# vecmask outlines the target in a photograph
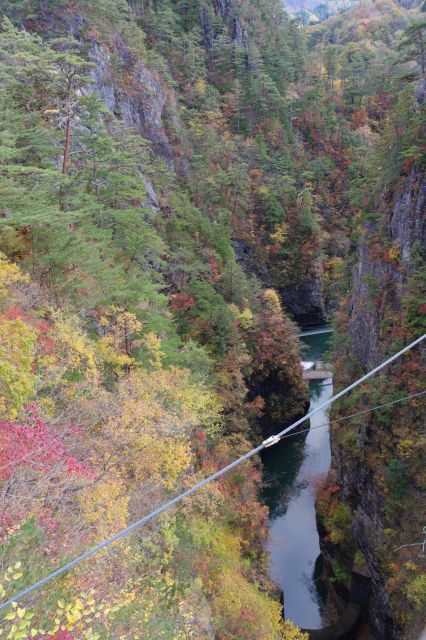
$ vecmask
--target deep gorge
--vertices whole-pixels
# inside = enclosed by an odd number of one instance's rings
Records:
[[[304,341],[308,340],[314,360],[327,348],[337,391],[425,332],[425,14],[422,2],[326,3],[318,20],[286,13],[281,0],[0,0],[0,602],[246,453],[279,427],[290,424],[332,389],[303,379]],[[50,637],[56,640],[306,640],[301,628],[321,627],[336,618],[345,602],[326,598],[333,590],[348,593],[353,566],[371,575],[371,597],[362,614],[374,640],[413,640],[421,633],[425,599],[424,560],[410,544],[421,536],[425,481],[421,446],[423,398],[419,397],[337,425],[301,433],[249,461],[121,542],[57,579],[0,618],[0,632],[9,640]],[[423,390],[425,353],[421,346],[332,408],[331,420]],[[300,327],[330,323],[334,333],[299,339]],[[294,553],[273,546],[292,539]],[[285,621],[278,594],[284,586]]]

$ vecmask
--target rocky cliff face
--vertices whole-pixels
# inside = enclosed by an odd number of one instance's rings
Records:
[[[400,613],[410,606],[401,594],[404,590],[398,574],[400,563],[412,559],[408,554],[401,557],[394,553],[394,548],[411,540],[421,528],[421,515],[416,507],[421,496],[421,484],[415,477],[416,458],[415,453],[405,456],[400,446],[406,432],[414,448],[422,410],[420,406],[388,413],[386,423],[381,415],[374,415],[364,419],[357,430],[342,435],[336,428],[332,436],[333,479],[342,489],[344,501],[350,507],[352,519],[351,529],[355,547],[363,554],[372,577],[372,594],[369,609],[369,616],[375,639],[386,640],[405,637],[402,630],[407,622]],[[367,226],[360,241],[357,259],[353,270],[351,299],[348,304],[345,330],[350,337],[344,352],[353,372],[365,372],[376,366],[387,356],[409,341],[404,316],[404,298],[407,294],[408,284],[418,264],[418,256],[426,253],[426,172],[419,166],[413,166],[401,180],[382,196],[376,220]],[[393,391],[401,396],[417,389],[418,381],[417,369],[425,368],[426,348],[425,344],[397,365],[398,371],[388,372],[371,386],[368,404],[375,387],[382,390],[381,402],[385,402]],[[390,504],[394,490],[391,483],[391,470],[398,464],[404,475],[404,487],[398,494],[398,502],[406,501],[405,506]],[[420,109],[425,99],[425,87],[422,79],[417,92],[416,109]],[[394,247],[394,254],[383,251],[383,245]],[[341,371],[336,371],[337,379],[342,377]]]
[[[326,319],[326,314],[324,304],[324,294],[321,281],[319,278],[307,283],[303,283],[280,288],[279,290],[285,310],[302,326],[315,325],[324,323]]]
[[[235,42],[244,43],[247,39],[247,35],[242,25],[239,17],[235,11],[235,8],[233,0],[213,0],[213,4],[215,11],[222,19],[225,23],[231,19],[231,34],[232,38]]]
[[[300,326],[318,325],[326,322],[327,311],[324,299],[324,287],[320,276],[312,275],[311,279],[283,286],[276,285],[273,276],[264,259],[256,253],[255,247],[248,243],[240,240],[234,240],[233,245],[236,257],[244,266],[247,273],[252,273],[259,277],[266,287],[275,287],[279,294],[285,312]],[[321,264],[318,264],[318,271]]]
[[[400,259],[397,265],[379,258],[373,259],[374,245],[377,240],[377,224],[370,224],[365,232],[360,244],[358,260],[353,276],[353,298],[350,310],[350,331],[353,354],[366,370],[374,367],[381,361],[383,353],[383,335],[382,324],[385,318],[385,309],[388,304],[397,315],[401,310],[401,298],[404,293],[404,287],[411,268],[411,250],[415,243],[419,243],[424,249],[426,245],[426,227],[424,217],[426,202],[426,178],[425,173],[414,167],[406,178],[402,192],[394,195],[391,216],[389,220],[388,235],[391,242],[400,251]],[[381,287],[381,283],[386,283],[386,291],[382,292],[381,304],[372,304],[371,299],[373,294],[372,289]]]
[[[122,42],[118,42],[114,54],[119,56],[124,69],[128,67],[126,74],[121,76],[121,82],[116,81],[111,59],[111,54],[106,47],[94,42],[91,49],[90,57],[96,66],[93,74],[96,88],[103,99],[110,112],[120,117],[124,124],[131,127],[152,143],[154,151],[165,160],[170,168],[174,168],[174,154],[169,140],[166,133],[164,118],[175,116],[176,106],[170,92],[166,93],[166,89],[160,78],[149,69],[143,59],[132,60],[128,47]]]

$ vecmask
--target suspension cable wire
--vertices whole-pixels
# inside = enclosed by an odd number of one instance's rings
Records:
[[[421,392],[409,395],[394,401],[352,414],[342,418],[334,420],[330,420],[326,423],[288,434],[282,438],[282,441],[316,429],[328,427],[330,424],[345,421],[368,412],[371,412],[384,407],[412,399],[426,394],[426,390]],[[48,447],[51,443],[46,443],[45,445],[29,452],[20,458],[12,461],[6,465],[0,467],[0,471],[12,466],[16,465]],[[79,443],[67,448],[68,452],[81,446],[81,443]],[[128,446],[137,440],[137,438],[133,438],[124,444]],[[137,450],[132,452],[133,456],[139,451]],[[177,509],[179,510],[184,507],[182,505]],[[121,457],[120,463],[124,460]]]
[[[376,406],[339,419],[334,419],[320,426],[325,426],[345,421],[345,420],[395,404],[424,395],[426,394],[426,390],[409,395],[397,400]],[[22,457],[12,461],[5,465],[0,467],[0,471],[12,466],[16,465],[48,447],[51,443],[49,442],[39,448],[32,450]],[[67,452],[71,451],[81,446],[81,442],[68,448]],[[123,444],[128,447],[133,442],[137,440],[137,437]],[[306,429],[308,430],[299,431],[291,435],[298,435],[299,433],[303,433],[311,429]],[[332,383],[325,385],[319,385],[323,387],[332,385]],[[318,428],[317,426],[312,428]]]
[[[372,412],[407,401],[426,395],[426,390],[424,390],[398,399],[357,412],[341,418],[330,420],[324,424],[309,427],[309,428],[297,431],[287,434],[280,439],[283,440],[291,438],[317,429],[329,427],[332,424],[338,424],[365,414]],[[126,443],[127,446],[133,442],[135,438]],[[178,509],[178,511],[183,508],[183,504]],[[132,455],[137,454],[134,451]]]
[[[52,580],[123,537],[128,535],[152,519],[156,517],[213,481],[222,476],[245,461],[251,458],[266,448],[279,442],[281,438],[324,408],[330,405],[338,399],[380,371],[420,343],[426,338],[426,334],[423,335],[405,347],[344,389],[319,405],[300,419],[274,436],[270,437],[255,448],[202,481],[198,483],[137,521],[96,545],[71,561],[60,567],[14,596],[0,604],[0,611],[22,599],[29,594],[40,588]]]
[[[386,360],[353,383],[341,391],[319,405],[305,416],[277,434],[274,438],[280,439],[282,436],[291,431],[315,414],[328,406],[358,386],[396,360],[404,354],[422,342],[426,338],[426,334],[424,334],[417,339]]]
[[[147,536],[144,536],[143,543],[144,545],[148,545],[156,540],[162,529],[162,524],[157,522],[157,524],[152,523],[152,528]],[[41,601],[44,596],[42,590],[34,593],[28,598],[28,607],[34,608],[34,606],[41,604]],[[138,584],[156,576],[156,570],[152,570],[142,574],[138,572],[137,579]],[[113,590],[111,595],[117,596],[127,585],[122,583],[122,578],[119,578],[119,581],[115,580]],[[185,504],[181,503],[172,511],[171,515],[176,516],[184,509]],[[107,558],[112,561],[112,554],[116,552],[119,548],[110,548],[107,553]],[[4,614],[0,619],[0,623],[5,620]],[[99,582],[95,586],[96,590],[100,587]],[[123,549],[122,543],[126,542],[122,540],[121,543],[120,548]]]
[[[282,437],[281,440],[297,436],[300,434],[306,433],[321,428],[325,428],[332,424],[337,424],[371,412],[372,412],[412,399],[426,395],[426,390],[411,394],[402,398],[360,411],[341,418],[330,420],[328,422],[288,434]]]

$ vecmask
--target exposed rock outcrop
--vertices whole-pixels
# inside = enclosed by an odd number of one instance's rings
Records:
[[[397,265],[384,260],[380,257],[374,258],[372,248],[378,228],[376,223],[371,223],[365,231],[359,247],[358,261],[354,269],[352,289],[353,297],[350,312],[350,333],[353,339],[352,344],[353,353],[365,369],[372,368],[378,364],[382,356],[381,337],[384,305],[389,303],[397,313],[400,309],[400,302],[411,267],[411,250],[416,242],[426,251],[426,221],[424,215],[426,208],[426,174],[418,168],[412,168],[406,179],[402,191],[394,194],[388,229],[389,241],[400,251],[400,259]],[[381,305],[369,304],[374,287],[382,289],[382,283],[386,283],[386,296]],[[387,206],[385,197],[382,206]]]
[[[417,256],[426,251],[426,173],[419,165],[415,165],[382,195],[375,220],[367,225],[360,240],[357,259],[353,270],[351,298],[346,310],[348,314],[346,357],[366,372],[376,366],[383,360],[399,331],[394,335],[392,326],[403,327],[403,302],[411,275],[416,267],[415,252]],[[388,583],[389,576],[384,569],[383,549],[387,563],[394,561],[389,550],[388,526],[404,529],[405,520],[399,520],[395,513],[390,520],[387,514],[389,491],[386,485],[386,466],[390,458],[398,456],[392,436],[393,421],[385,427],[372,415],[359,430],[352,445],[345,444],[338,438],[337,429],[331,440],[332,452],[333,481],[342,487],[344,500],[350,506],[352,515],[351,530],[356,547],[363,553],[371,576],[372,592],[369,607],[369,620],[376,640],[393,640],[401,637],[401,619],[395,605],[395,596],[391,598]],[[419,109],[424,99],[423,80],[418,87],[415,109]],[[413,357],[426,360],[426,345],[417,349]],[[393,384],[406,394],[408,390],[404,382],[395,377]],[[406,367],[407,358],[400,365],[400,376]],[[410,514],[412,524],[416,522],[416,514]],[[414,500],[417,489],[413,487]],[[417,415],[414,407],[412,417]],[[402,428],[395,426],[397,432]]]
[[[301,326],[321,324],[326,321],[322,285],[320,279],[314,279],[307,283],[302,283],[298,285],[293,284],[279,289],[284,308],[296,321]]]
[[[121,58],[123,64],[128,66],[129,70],[124,79],[119,82],[115,79],[115,75],[112,65],[110,52],[104,47],[95,42],[91,48],[90,57],[96,65],[93,75],[96,88],[108,109],[122,120],[124,124],[135,129],[140,135],[150,141],[156,153],[164,159],[170,168],[174,168],[174,158],[172,149],[165,130],[164,116],[167,107],[175,107],[170,104],[171,98],[167,95],[160,78],[150,71],[144,60],[140,57],[135,61],[131,61],[129,51],[123,42],[117,46],[117,53]]]

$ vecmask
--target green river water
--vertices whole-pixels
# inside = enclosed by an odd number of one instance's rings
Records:
[[[263,452],[262,457],[264,468],[264,485],[263,498],[270,510],[268,551],[271,577],[284,593],[285,617],[305,628],[319,628],[323,626],[323,613],[326,596],[325,587],[318,576],[321,572],[321,560],[318,534],[315,516],[315,495],[319,482],[327,474],[331,459],[328,427],[311,429],[329,422],[327,411],[319,411],[310,421],[309,433],[301,433],[282,441],[276,446]],[[303,354],[303,361],[319,360],[328,349],[331,333],[302,337],[307,349]],[[333,388],[330,381],[310,381],[310,409],[314,408],[332,396]]]

